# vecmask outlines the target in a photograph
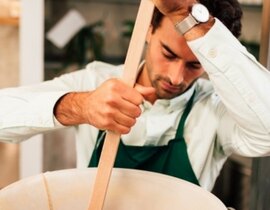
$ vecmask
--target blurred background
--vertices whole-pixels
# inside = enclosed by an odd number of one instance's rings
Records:
[[[67,72],[77,71],[93,60],[99,60],[115,64],[120,64],[124,62],[125,57],[137,12],[139,4],[139,0],[37,0],[33,1],[27,0],[0,0],[0,88],[29,84],[53,78]],[[71,128],[64,131],[59,131],[35,137],[31,140],[19,145],[0,143],[0,189],[19,179],[45,171],[74,168],[76,164],[74,134]],[[264,210],[269,209],[270,203],[267,199],[270,195],[270,162],[269,158],[254,159],[232,156],[226,163],[213,191],[226,205],[231,206],[239,210]],[[243,24],[243,31],[240,39],[250,52],[266,66],[269,62],[269,45],[270,5],[269,0],[239,0],[244,11]]]

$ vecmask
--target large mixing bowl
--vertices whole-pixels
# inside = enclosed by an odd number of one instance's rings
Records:
[[[173,177],[155,173],[137,170],[123,169],[114,168],[112,174],[104,206],[104,210],[226,210],[226,208],[219,199],[209,192],[193,184]],[[89,202],[97,170],[95,167],[88,169],[72,169],[49,172],[24,179],[14,183],[5,188],[0,191],[0,210],[88,210]]]

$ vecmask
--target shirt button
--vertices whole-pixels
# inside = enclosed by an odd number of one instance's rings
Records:
[[[210,49],[208,52],[208,56],[211,58],[216,58],[217,56],[217,50],[214,48]]]

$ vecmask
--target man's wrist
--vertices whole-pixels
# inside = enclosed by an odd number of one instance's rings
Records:
[[[207,22],[199,24],[194,27],[186,33],[185,32],[184,36],[187,41],[191,41],[199,38],[204,36],[212,27],[214,25],[215,21],[214,17],[211,16],[209,20]]]
[[[212,16],[210,16],[208,21],[205,23],[201,23],[195,26],[184,34],[182,34],[187,41],[191,41],[194,40],[203,36],[211,29],[215,22],[215,18]],[[179,19],[182,18],[183,20],[183,17],[175,16],[174,17],[170,17],[170,19],[174,25],[178,23]]]
[[[177,13],[175,13],[176,15],[170,17],[171,21],[174,23],[175,27],[176,30],[188,40],[193,40],[202,36],[206,34],[212,26],[214,22],[214,19],[210,14],[207,8],[202,4],[198,3],[194,3],[194,4],[190,6],[186,9],[186,15],[183,15],[185,13],[182,9],[181,13],[182,15],[177,15]]]
[[[54,115],[58,122],[62,124],[62,125],[69,126],[81,124],[86,123],[82,116],[85,116],[82,114],[81,101],[82,97],[88,93],[75,93],[71,92],[66,94],[59,99],[55,105],[54,110]]]

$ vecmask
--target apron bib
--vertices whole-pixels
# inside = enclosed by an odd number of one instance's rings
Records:
[[[188,157],[186,144],[183,135],[184,127],[186,119],[191,109],[195,92],[194,92],[192,96],[188,102],[181,118],[178,126],[176,135],[174,139],[170,140],[167,145],[159,146],[135,146],[125,145],[121,139],[115,161],[114,167],[119,168],[126,168],[143,170],[155,172],[164,174],[180,178],[193,183],[199,185],[198,181],[193,170]],[[100,157],[105,138],[105,135],[101,135],[106,131],[100,131],[97,140],[92,156],[89,163],[88,167],[97,167]]]

